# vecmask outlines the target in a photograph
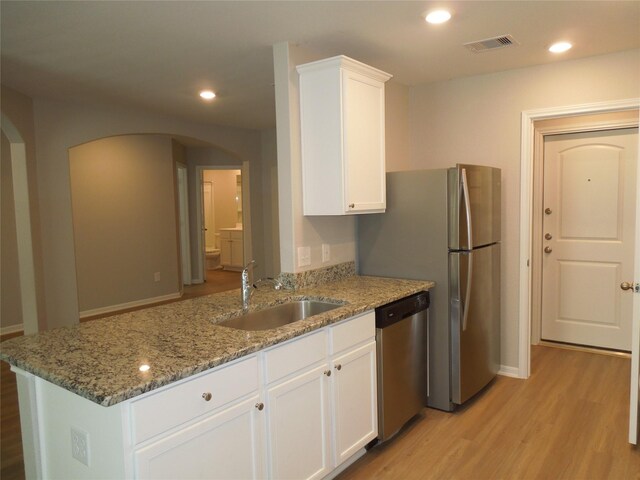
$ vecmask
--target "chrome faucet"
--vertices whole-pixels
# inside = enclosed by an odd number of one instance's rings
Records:
[[[252,269],[255,264],[255,260],[251,260],[243,269],[241,275],[242,286],[241,287],[241,298],[243,311],[248,311],[249,307],[249,303],[253,288],[254,288],[249,280],[249,269]]]
[[[256,290],[260,284],[268,282],[273,284],[273,286],[274,290],[278,290],[282,289],[283,286],[281,282],[271,277],[265,277],[267,278],[260,279],[253,284],[253,286]]]

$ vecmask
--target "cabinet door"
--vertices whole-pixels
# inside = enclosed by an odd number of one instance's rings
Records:
[[[136,450],[134,455],[135,459],[136,479],[161,479],[174,480],[179,478],[228,480],[233,479],[256,479],[265,477],[263,456],[264,448],[264,411],[258,410],[259,396],[252,397],[147,446]]]
[[[386,206],[385,173],[385,141],[384,84],[361,74],[343,69],[342,78],[344,93],[343,118],[344,124],[344,156],[345,212],[350,213],[384,211]]]
[[[226,240],[220,239],[220,259],[221,265],[225,266],[231,265],[232,259],[232,244],[231,240]]]
[[[240,267],[244,267],[243,256],[243,241],[235,239],[231,241],[231,265]]]
[[[334,447],[334,462],[337,467],[377,436],[377,399],[376,376],[376,355],[375,340],[365,345],[335,358],[332,363],[333,377],[333,420],[335,436]]]
[[[269,388],[267,392],[266,408],[268,419],[268,435],[270,450],[269,478],[278,479],[316,479],[324,477],[331,469],[329,447],[330,424],[328,402],[329,377],[325,373],[330,372],[327,365],[323,365]]]

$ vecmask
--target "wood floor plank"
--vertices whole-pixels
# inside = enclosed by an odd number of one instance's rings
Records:
[[[629,359],[584,352],[537,346],[532,348],[532,375],[527,381],[499,376],[491,386],[453,414],[427,409],[395,438],[385,444],[377,446],[339,476],[338,480],[371,479],[536,479],[605,480],[640,479],[640,449],[627,443],[627,432],[630,364]]]

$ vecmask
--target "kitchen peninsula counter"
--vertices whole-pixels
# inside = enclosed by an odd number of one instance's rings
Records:
[[[309,299],[343,303],[339,308],[271,330],[257,331],[242,331],[218,325],[222,321],[242,314],[238,289],[231,291],[163,305],[5,341],[0,346],[0,359],[103,406],[110,406],[152,390],[331,324],[434,286],[434,282],[359,276],[351,276],[341,280],[298,290],[275,291],[266,286],[254,291],[251,301],[251,311],[294,300]],[[146,371],[139,371],[142,364],[151,367]]]

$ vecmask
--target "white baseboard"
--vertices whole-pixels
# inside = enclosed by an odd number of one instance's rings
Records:
[[[176,292],[171,294],[150,298],[104,307],[82,311],[79,314],[80,319],[96,315],[100,315],[137,307],[174,299],[182,297],[182,292]]]
[[[519,369],[516,367],[501,365],[498,374],[503,376],[517,378],[522,378],[519,374]]]
[[[20,324],[12,325],[4,327],[0,327],[0,335],[5,335],[18,332],[22,332],[23,330],[23,325],[21,322]]]

